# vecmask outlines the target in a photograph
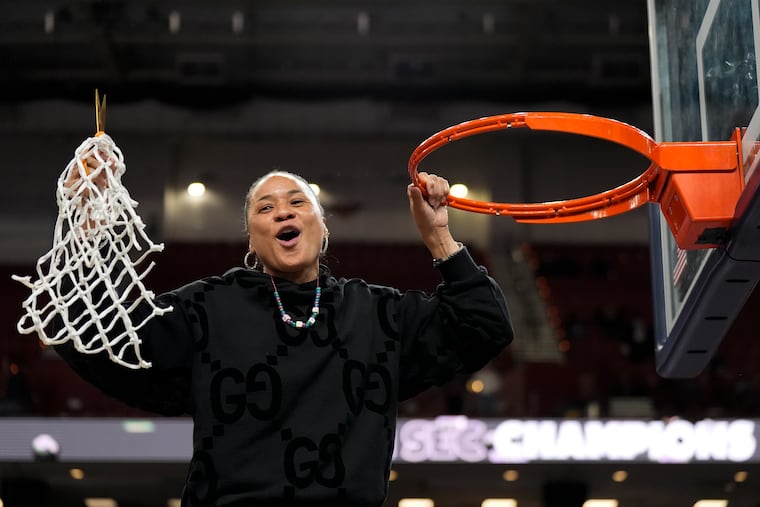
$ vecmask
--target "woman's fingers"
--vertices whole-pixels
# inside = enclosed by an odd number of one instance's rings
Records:
[[[117,160],[114,155],[101,152],[96,153],[92,152],[85,158],[81,159],[84,170],[84,175],[98,188],[102,190],[108,186],[108,175],[106,171],[112,171],[117,162]],[[68,177],[64,185],[66,188],[70,188],[77,184],[83,177],[79,168],[74,168],[70,172]],[[89,191],[85,190],[85,195],[89,195]]]
[[[449,182],[445,178],[429,173],[419,173],[420,178],[424,184],[428,203],[434,208],[441,206],[446,205],[447,200],[450,188]]]

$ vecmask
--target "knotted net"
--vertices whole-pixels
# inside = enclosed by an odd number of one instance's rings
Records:
[[[153,261],[141,272],[138,267],[150,253],[163,251],[163,244],[154,244],[145,232],[146,226],[135,210],[138,203],[131,198],[120,179],[126,170],[122,153],[109,136],[101,132],[95,136],[87,139],[77,149],[73,158],[58,179],[56,196],[59,210],[51,250],[39,258],[36,264],[37,278],[12,276],[33,292],[22,304],[25,313],[16,326],[21,334],[36,333],[45,345],[59,345],[71,340],[79,352],[93,354],[105,351],[115,363],[134,369],[151,367],[150,363],[142,358],[137,331],[155,316],[171,311],[173,307],[161,308],[154,303],[155,295],[144,287],[143,280],[154,266]]]

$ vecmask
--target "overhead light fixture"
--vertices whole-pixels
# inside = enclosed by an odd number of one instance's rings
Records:
[[[198,182],[193,182],[188,185],[187,190],[188,195],[194,198],[200,198],[205,194],[206,190],[205,184]]]
[[[617,470],[619,471],[615,471],[612,475],[612,480],[615,482],[619,482],[617,483],[623,482],[627,479],[628,475],[628,473],[624,470]]]
[[[174,34],[179,32],[181,28],[181,14],[177,11],[171,11],[169,15],[168,20],[169,31]]]
[[[118,507],[118,503],[115,499],[111,498],[85,498],[84,501],[86,507]]]
[[[398,507],[434,507],[434,500],[427,498],[407,498],[399,500]]]
[[[172,498],[167,500],[167,507],[180,507],[181,505],[181,499],[177,498]]]
[[[481,507],[517,507],[517,501],[514,499],[486,499],[481,503]]]
[[[728,503],[728,499],[702,499],[695,502],[693,507],[727,507]]]
[[[477,394],[483,392],[485,387],[483,381],[478,379],[473,379],[475,380],[470,380],[467,384],[467,390],[471,392]]]
[[[44,15],[43,22],[44,29],[45,33],[50,34],[54,32],[55,28],[55,11],[46,11]]]
[[[492,13],[488,12],[483,14],[481,21],[482,21],[482,30],[484,34],[490,35],[494,33],[495,29],[495,17]]]
[[[469,190],[465,184],[457,183],[452,185],[451,186],[449,192],[450,195],[454,197],[461,198],[468,196]]]
[[[738,483],[741,483],[747,480],[748,474],[746,471],[737,471],[734,475],[734,481]]]
[[[235,11],[232,15],[231,21],[232,25],[232,29],[233,33],[238,34],[242,33],[244,29],[244,25],[245,19],[243,11]]]
[[[397,480],[398,476],[397,470],[391,469],[389,475],[389,481],[393,481]]]
[[[519,478],[519,473],[517,470],[509,469],[511,470],[506,470],[502,475],[503,479],[508,482],[513,482],[518,480]]]
[[[367,35],[370,30],[370,24],[371,20],[370,15],[366,12],[363,11],[357,14],[357,31],[359,35]]]
[[[78,468],[73,468],[69,470],[69,474],[72,478],[76,480],[80,480],[84,479],[85,475],[84,471],[82,469]]]
[[[309,183],[309,185],[312,190],[316,196],[319,196],[321,192],[321,188],[318,184],[314,183]]]
[[[583,502],[583,507],[618,507],[618,499],[590,499]]]

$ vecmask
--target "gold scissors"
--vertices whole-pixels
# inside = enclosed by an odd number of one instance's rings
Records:
[[[106,96],[104,93],[103,98],[101,103],[100,99],[98,89],[95,89],[95,102],[96,124],[96,137],[105,133],[106,104]]]
[[[95,92],[95,112],[96,130],[95,137],[105,134],[106,103],[106,95],[104,94],[101,102],[98,90],[96,87]],[[87,176],[91,172],[86,160],[83,160],[84,170]]]

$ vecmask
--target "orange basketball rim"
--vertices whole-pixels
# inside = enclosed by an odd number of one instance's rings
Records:
[[[680,249],[693,249],[715,247],[725,242],[744,183],[741,156],[741,132],[737,127],[730,141],[714,142],[671,142],[657,143],[642,130],[617,120],[584,114],[555,112],[521,112],[486,117],[457,124],[430,136],[413,151],[408,162],[408,170],[413,183],[425,191],[418,174],[418,166],[425,157],[442,146],[462,138],[497,130],[526,127],[535,130],[563,132],[608,140],[638,152],[652,162],[641,175],[615,188],[587,197],[537,203],[495,203],[448,196],[448,205],[468,211],[513,217],[519,223],[562,223],[600,219],[629,211],[649,202],[658,202]]]

